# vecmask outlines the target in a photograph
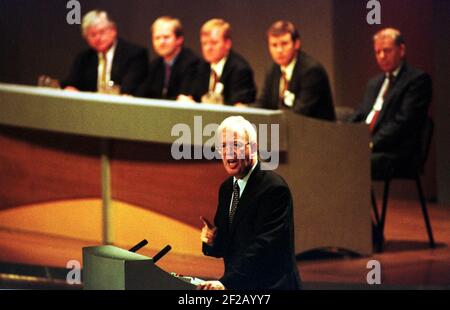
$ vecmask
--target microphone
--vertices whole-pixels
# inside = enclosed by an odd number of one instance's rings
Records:
[[[166,245],[163,249],[153,256],[153,262],[155,263],[165,255],[171,250],[171,246],[170,245]]]
[[[146,239],[143,239],[143,240],[128,250],[128,251],[132,252],[136,252],[137,251],[149,243],[148,242]]]

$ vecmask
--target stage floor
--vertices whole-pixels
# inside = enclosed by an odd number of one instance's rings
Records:
[[[414,200],[391,200],[386,220],[385,233],[386,242],[383,252],[367,257],[352,258],[348,257],[299,260],[298,266],[306,289],[358,289],[387,288],[450,289],[450,206],[430,203],[429,208],[431,222],[437,247],[430,250],[419,203]],[[0,288],[30,287],[35,288],[68,288],[64,281],[64,269],[68,260],[82,261],[81,248],[95,244],[81,240],[62,238],[57,236],[34,234],[24,231],[0,229]],[[199,256],[180,254],[171,251],[157,263],[165,271],[207,279],[219,278],[223,271],[222,261],[218,259],[202,256],[199,249]],[[366,278],[370,270],[366,264],[371,260],[380,261],[381,271],[381,285],[368,285]],[[138,252],[143,255],[152,256],[159,250],[145,247]],[[119,247],[128,248],[132,245],[119,245]],[[35,287],[29,283],[36,283]],[[50,278],[50,283],[46,282]]]

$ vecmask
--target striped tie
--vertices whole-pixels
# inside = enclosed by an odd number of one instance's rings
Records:
[[[281,73],[279,93],[279,103],[282,107],[285,106],[284,98],[285,94],[289,87],[289,80],[288,82],[286,71],[282,70]]]
[[[232,224],[233,218],[236,211],[239,200],[240,190],[237,180],[236,180],[233,187],[233,195],[231,208],[229,214],[229,224]]]
[[[106,59],[106,55],[103,53],[101,53],[100,52],[98,62],[99,60],[100,73],[100,77],[98,80],[98,87],[97,87],[100,92],[105,88],[107,83],[106,78],[107,64]]]

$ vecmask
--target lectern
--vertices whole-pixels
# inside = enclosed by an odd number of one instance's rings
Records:
[[[197,287],[186,280],[174,276],[155,265],[152,258],[135,253],[111,245],[83,247],[83,279],[84,289],[91,290],[193,290]]]

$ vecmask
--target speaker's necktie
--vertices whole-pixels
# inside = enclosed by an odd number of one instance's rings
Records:
[[[238,181],[236,180],[233,186],[233,195],[231,208],[229,214],[229,224],[231,224],[233,220],[234,215],[236,211],[239,200],[240,190],[238,183]]]

